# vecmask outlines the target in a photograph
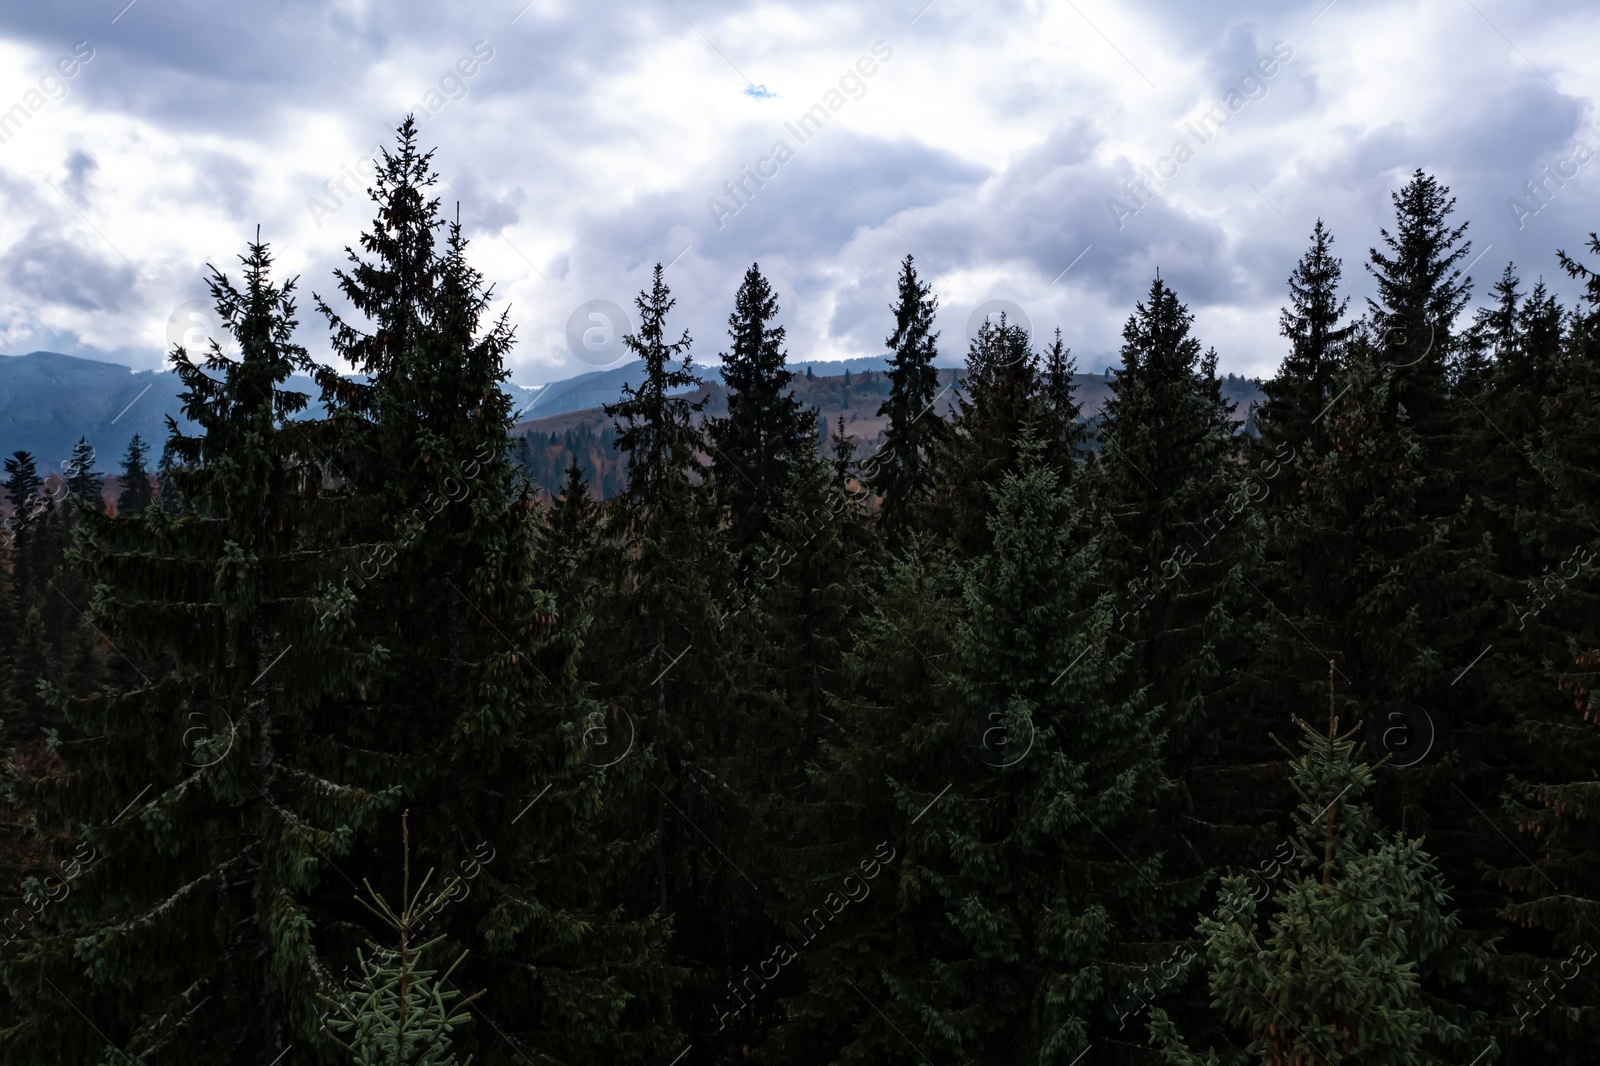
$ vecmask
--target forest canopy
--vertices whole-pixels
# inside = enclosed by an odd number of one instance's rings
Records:
[[[1472,245],[1446,186],[1420,169],[1393,196],[1393,220],[1358,258],[1375,296],[1352,307],[1338,244],[1320,221],[1287,281],[1280,324],[1283,359],[1254,409],[1238,411],[1181,295],[1157,276],[1129,312],[1106,402],[1086,418],[1068,322],[1045,337],[998,317],[959,352],[939,330],[939,294],[907,255],[881,314],[887,368],[861,389],[882,429],[864,442],[802,401],[787,353],[784,296],[753,263],[730,298],[726,339],[690,338],[659,263],[639,297],[627,349],[641,364],[597,431],[514,439],[506,367],[515,342],[409,119],[374,164],[369,222],[322,295],[278,274],[264,238],[208,285],[229,345],[171,352],[188,422],[122,456],[112,500],[88,439],[58,475],[25,451],[7,456],[0,608],[0,715],[5,741],[0,1063],[725,1063],[1589,1063],[1599,1033],[1600,723],[1590,696],[1600,651],[1600,237],[1579,235],[1555,260],[1584,290],[1571,308],[1509,264],[1481,296],[1464,273]],[[308,355],[310,331],[325,329],[339,368]],[[708,406],[704,352],[717,353],[717,406]]]

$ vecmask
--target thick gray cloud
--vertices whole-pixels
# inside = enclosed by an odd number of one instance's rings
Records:
[[[33,225],[0,256],[0,275],[8,289],[27,300],[93,313],[122,311],[132,301],[136,276],[133,267],[121,262],[112,262],[77,241],[59,238],[55,224],[40,222]]]
[[[629,305],[655,262],[669,263],[678,324],[693,332],[701,361],[714,360],[740,274],[757,260],[778,289],[795,359],[871,354],[882,346],[899,260],[914,253],[941,300],[942,351],[959,357],[968,316],[987,299],[1021,303],[1041,334],[1058,326],[1086,364],[1098,368],[1118,346],[1121,323],[1158,268],[1192,306],[1203,341],[1218,345],[1225,370],[1267,373],[1282,353],[1275,326],[1285,281],[1317,217],[1333,229],[1356,307],[1371,288],[1362,264],[1392,212],[1388,196],[1419,166],[1449,183],[1471,228],[1480,292],[1509,260],[1570,296],[1575,288],[1555,273],[1554,248],[1576,249],[1600,221],[1600,133],[1594,106],[1600,11],[1575,0],[1464,5],[1315,0],[1296,8],[1250,0],[1220,8],[1171,0],[872,4],[631,0],[607,6],[556,0],[429,4],[411,0],[254,0],[226,5],[180,0],[93,0],[73,5],[12,4],[0,16],[0,147],[0,351],[46,348],[160,366],[172,309],[203,296],[206,263],[228,270],[259,223],[285,274],[300,274],[305,343],[327,349],[310,291],[338,301],[331,275],[371,213],[363,197],[372,153],[408,110],[419,109],[448,213],[459,214],[518,331],[515,377],[533,383],[589,369],[566,349],[567,316],[588,299]]]

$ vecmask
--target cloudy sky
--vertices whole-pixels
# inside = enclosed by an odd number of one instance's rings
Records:
[[[331,272],[370,217],[364,189],[372,151],[414,109],[441,176],[439,193],[460,216],[518,331],[513,377],[530,384],[572,375],[612,359],[569,346],[569,323],[585,328],[591,300],[627,305],[660,260],[702,362],[715,362],[739,275],[756,260],[779,291],[794,360],[879,353],[899,260],[913,253],[941,299],[942,352],[959,357],[973,310],[998,299],[1022,308],[1038,332],[1060,327],[1085,369],[1102,370],[1119,343],[1120,325],[1158,267],[1196,314],[1201,340],[1218,346],[1224,371],[1269,374],[1283,351],[1275,328],[1286,277],[1319,215],[1332,227],[1353,295],[1370,291],[1361,263],[1391,216],[1389,193],[1419,166],[1451,185],[1473,240],[1479,294],[1511,259],[1526,279],[1556,280],[1555,248],[1575,251],[1600,221],[1599,115],[1600,6],[1568,0],[1313,0],[1309,3],[1064,0],[1048,3],[893,0],[725,5],[697,0],[438,2],[352,0],[79,0],[4,5],[0,31],[0,351],[56,350],[155,368],[204,288],[205,265],[232,266],[257,224],[301,283],[303,342],[327,350],[309,293],[331,294]],[[1535,200],[1523,185],[1565,171]]]

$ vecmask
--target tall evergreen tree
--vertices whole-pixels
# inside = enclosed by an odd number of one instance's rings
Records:
[[[1600,751],[1600,716],[1593,703],[1600,644],[1600,476],[1600,417],[1600,274],[1563,252],[1559,262],[1585,289],[1552,367],[1547,342],[1552,308],[1531,294],[1511,329],[1501,302],[1489,327],[1511,333],[1516,348],[1495,371],[1523,384],[1524,396],[1499,399],[1497,413],[1526,454],[1508,502],[1529,544],[1508,537],[1511,574],[1521,579],[1505,617],[1509,697],[1516,699],[1516,728],[1529,756],[1510,776],[1499,808],[1500,828],[1516,845],[1497,850],[1503,860],[1489,863],[1494,880],[1507,890],[1503,913],[1515,930],[1502,950],[1508,998],[1505,1038],[1512,1062],[1579,1061],[1590,1055],[1600,1031],[1600,1014],[1593,1009],[1600,973],[1592,964],[1600,937],[1600,906],[1593,897],[1600,843],[1593,828],[1600,801],[1594,770]],[[1600,237],[1589,235],[1588,252],[1600,255]],[[1543,403],[1526,395],[1543,384]]]
[[[1294,452],[1316,450],[1316,426],[1333,396],[1332,386],[1342,347],[1356,327],[1342,322],[1349,300],[1338,293],[1343,270],[1341,260],[1332,254],[1333,237],[1318,218],[1308,248],[1288,279],[1290,305],[1280,311],[1280,333],[1292,346],[1275,376],[1262,387],[1268,399],[1256,413],[1256,424],[1261,434],[1261,452],[1270,456],[1286,445]]]
[[[12,691],[16,713],[15,723],[30,740],[38,729],[60,725],[59,715],[39,693],[38,683],[45,680],[72,694],[84,694],[100,682],[103,646],[100,636],[84,620],[93,592],[68,560],[73,524],[80,512],[74,490],[82,493],[81,513],[93,515],[102,508],[98,476],[93,471],[93,452],[82,439],[74,450],[75,459],[64,462],[62,475],[40,476],[31,455],[21,451],[6,461],[9,498],[23,502],[13,506],[7,529],[12,541],[13,590]]]
[[[5,539],[9,544],[13,591],[20,609],[21,599],[31,584],[37,550],[37,531],[43,522],[49,503],[44,494],[44,484],[38,473],[35,457],[27,451],[19,451],[4,460],[6,478],[4,485],[11,513],[5,519]]]
[[[892,532],[906,528],[916,507],[932,493],[936,453],[945,431],[944,421],[935,408],[938,395],[938,373],[935,367],[938,334],[932,328],[938,305],[929,284],[919,279],[909,254],[902,264],[898,282],[898,300],[891,308],[896,326],[885,342],[891,352],[889,373],[890,393],[876,413],[888,419],[884,443],[874,461],[868,484],[881,496],[883,522]]]
[[[686,330],[677,341],[668,340],[665,318],[676,303],[665,283],[662,267],[656,264],[650,289],[635,300],[642,319],[637,333],[624,338],[625,343],[644,364],[642,382],[637,387],[624,383],[620,403],[605,406],[605,413],[617,423],[616,447],[627,455],[629,482],[628,496],[635,510],[644,518],[667,509],[701,473],[702,465],[696,453],[701,449],[700,431],[692,418],[704,405],[673,394],[700,384],[690,353],[692,342]]]
[[[720,844],[761,889],[753,907],[723,916],[725,927],[742,918],[741,928],[728,934],[737,947],[714,987],[715,1030],[703,1045],[737,1055],[744,1046],[757,1046],[784,1016],[783,999],[805,988],[802,971],[791,967],[757,997],[732,995],[740,982],[767,967],[775,944],[790,935],[782,923],[815,892],[819,878],[829,874],[830,840],[821,826],[828,808],[812,774],[833,731],[834,706],[852,622],[866,593],[862,586],[871,544],[859,486],[840,480],[835,462],[818,455],[795,464],[785,506],[760,552],[746,603],[721,630],[731,690],[721,712],[731,720],[732,745],[722,775],[742,816],[728,822],[731,834]]]
[[[581,674],[589,617],[556,614],[556,561],[525,483],[520,490],[510,457],[511,400],[502,386],[513,333],[504,315],[490,314],[492,291],[468,261],[460,222],[446,224],[430,191],[437,179],[409,118],[378,165],[372,193],[377,215],[337,283],[356,315],[343,317],[322,302],[338,354],[364,374],[354,382],[319,368],[328,421],[305,429],[304,441],[336,462],[346,519],[338,534],[349,569],[325,599],[325,616],[346,685],[328,711],[385,769],[368,787],[398,787],[419,817],[418,857],[432,866],[475,871],[471,894],[439,915],[440,930],[471,953],[455,979],[462,987],[487,990],[472,1012],[486,1024],[457,1038],[483,1062],[514,1062],[532,1047],[562,1059],[632,1060],[660,1054],[671,1044],[658,1001],[672,979],[660,963],[666,929],[646,908],[630,909],[630,872],[649,842],[611,831],[609,803],[641,803],[637,768],[597,775],[586,761],[586,725],[600,712]],[[366,838],[363,867],[393,863],[392,843]]]
[[[753,886],[722,846],[742,819],[725,776],[735,726],[729,715],[716,713],[729,699],[721,632],[726,617],[744,602],[730,556],[714,534],[716,512],[700,458],[706,448],[696,416],[706,402],[672,393],[699,384],[687,332],[671,341],[666,319],[674,304],[658,263],[649,288],[638,296],[639,329],[624,341],[643,362],[641,383],[624,386],[621,401],[605,409],[618,428],[614,446],[627,455],[627,490],[618,501],[623,557],[599,616],[612,637],[611,665],[597,691],[633,723],[649,761],[645,769],[652,853],[648,881],[640,878],[641,903],[647,897],[659,917],[673,921],[672,961],[688,976],[671,1017],[691,1032],[714,1028],[712,1001],[718,976],[744,948],[739,939],[758,907]]]
[[[1381,358],[1393,369],[1392,403],[1404,406],[1411,421],[1434,455],[1456,442],[1458,420],[1448,402],[1447,391],[1460,372],[1459,361],[1466,350],[1457,320],[1471,296],[1471,281],[1457,264],[1470,253],[1471,242],[1465,238],[1467,224],[1451,225],[1455,201],[1445,185],[1419,169],[1400,191],[1392,195],[1396,215],[1394,232],[1379,230],[1385,250],[1371,248],[1367,268],[1377,285],[1377,298],[1368,298],[1369,313]]]
[[[1183,511],[1194,507],[1194,494],[1209,489],[1214,496],[1217,467],[1232,451],[1231,405],[1221,402],[1213,352],[1202,353],[1200,342],[1189,333],[1193,316],[1168,285],[1158,278],[1124,326],[1120,368],[1115,370],[1111,397],[1104,406],[1098,431],[1104,463],[1119,470],[1114,479],[1116,507],[1123,515],[1118,524],[1135,544],[1150,544],[1152,532],[1192,518]]]
[[[1124,325],[1121,361],[1096,434],[1102,447],[1092,490],[1111,527],[1105,539],[1103,571],[1117,594],[1115,621],[1079,669],[1094,669],[1110,649],[1131,643],[1135,668],[1124,677],[1126,698],[1141,690],[1162,715],[1162,728],[1173,757],[1170,773],[1191,794],[1196,774],[1209,773],[1221,762],[1254,762],[1239,753],[1259,747],[1259,735],[1236,707],[1234,668],[1247,636],[1238,620],[1254,609],[1240,578],[1260,515],[1255,505],[1267,483],[1240,470],[1230,404],[1222,399],[1214,350],[1204,351],[1190,331],[1193,315],[1159,277]],[[1219,808],[1229,790],[1212,788],[1194,798],[1201,808],[1198,816],[1182,801],[1169,846],[1193,873],[1251,840],[1250,828]]]
[[[84,437],[73,446],[72,455],[65,466],[67,490],[71,497],[94,509],[103,509],[102,492],[105,478],[96,472],[96,453]]]
[[[1082,417],[1082,406],[1076,397],[1076,362],[1064,343],[1058,326],[1050,347],[1045,351],[1041,375],[1043,407],[1047,417],[1046,439],[1049,445],[1049,458],[1061,472],[1064,479],[1071,481],[1087,445],[1088,431]]]
[[[1358,801],[1374,780],[1373,769],[1358,759],[1353,729],[1341,735],[1331,713],[1326,736],[1302,721],[1301,754],[1292,762],[1293,784],[1299,799],[1284,853],[1262,864],[1263,874],[1225,877],[1216,914],[1202,919],[1198,931],[1205,942],[1213,1006],[1242,1037],[1243,1056],[1196,1055],[1187,1048],[1163,1010],[1152,1011],[1152,1039],[1173,1066],[1214,1066],[1223,1061],[1252,1061],[1267,1066],[1356,1062],[1401,1066],[1453,1061],[1468,1048],[1468,1015],[1431,1000],[1419,979],[1424,970],[1440,970],[1457,982],[1466,970],[1446,885],[1419,839],[1382,834],[1370,809]]]
[[[1031,432],[1020,441],[1019,466],[993,487],[992,548],[958,568],[942,553],[912,553],[899,560],[847,655],[835,736],[816,775],[834,804],[836,842],[817,858],[809,893],[792,900],[786,946],[800,957],[810,988],[788,1005],[771,1054],[783,1061],[898,1061],[910,1054],[907,1043],[933,1060],[1071,1063],[1091,1044],[1116,1043],[1123,986],[1143,965],[1171,948],[1164,935],[1200,886],[1170,880],[1154,829],[1166,806],[1156,714],[1148,706],[1116,696],[1115,672],[1130,665],[1124,651],[1102,671],[1066,671],[1085,640],[1110,621],[1110,599],[1097,589],[1098,543]]]
[[[1003,313],[998,322],[985,321],[971,343],[954,412],[938,454],[938,490],[934,503],[937,525],[962,554],[977,556],[987,548],[993,489],[1009,474],[1019,469],[1020,443],[1025,431],[1053,432],[1053,419],[1042,390],[1038,357],[1026,327],[1009,321]]]
[[[6,474],[4,486],[11,511],[7,524],[8,538],[14,545],[23,542],[43,503],[42,495],[43,483],[37,472],[37,463],[32,454],[26,451],[17,451],[3,461]]]
[[[152,499],[150,476],[144,462],[148,451],[147,446],[139,434],[134,433],[122,462],[122,481],[117,502],[117,513],[126,517],[142,513]]]
[[[707,433],[712,449],[712,476],[720,503],[729,511],[735,545],[743,551],[768,532],[788,487],[791,464],[813,452],[810,435],[814,412],[805,409],[788,387],[793,375],[785,366],[784,327],[773,324],[778,310],[777,297],[754,263],[741,283],[729,321],[730,349],[721,355],[723,380],[727,388],[728,416],[708,421]]]
[[[0,1035],[8,1058],[96,1063],[124,1056],[156,1055],[167,1061],[270,1061],[293,1042],[316,1039],[311,1004],[318,964],[309,933],[329,912],[313,901],[361,822],[383,803],[382,796],[338,782],[347,753],[334,752],[309,714],[325,678],[316,664],[307,559],[296,551],[307,495],[321,478],[304,462],[282,424],[307,398],[279,390],[294,361],[292,286],[272,283],[268,250],[257,242],[244,259],[245,287],[214,273],[210,290],[242,356],[230,361],[215,344],[202,361],[177,348],[171,356],[184,387],[184,412],[202,435],[172,434],[186,493],[200,508],[175,521],[155,513],[120,521],[98,514],[82,527],[77,557],[100,588],[93,619],[148,675],[129,690],[66,701],[66,730],[51,743],[61,769],[38,776],[12,769],[11,798],[34,811],[40,828],[72,831],[60,878],[71,887],[0,953],[4,981],[28,1013]],[[302,659],[288,669],[273,667],[297,643]]]

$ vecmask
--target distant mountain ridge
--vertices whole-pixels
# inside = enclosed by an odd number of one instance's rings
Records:
[[[517,462],[535,485],[554,494],[564,480],[568,461],[576,461],[596,495],[604,499],[624,489],[626,462],[614,447],[615,431],[602,406],[574,407],[578,401],[600,395],[585,388],[551,396],[549,408],[534,403],[513,426]],[[842,424],[845,435],[856,443],[859,455],[869,454],[882,445],[888,420],[878,413],[889,391],[886,359],[859,359],[842,368],[839,363],[794,363],[793,393],[803,406],[816,411],[818,440],[826,441]],[[1086,421],[1096,424],[1111,394],[1111,378],[1105,373],[1074,374],[1074,396]],[[1252,405],[1265,399],[1256,381],[1229,374],[1221,382],[1222,396],[1234,404],[1233,419],[1242,423],[1249,417]],[[704,404],[695,420],[726,416],[728,395],[715,368],[708,368],[691,398]],[[935,412],[949,418],[956,400],[957,367],[939,367]],[[613,374],[616,388],[629,377],[637,385],[638,375],[631,366]],[[808,379],[807,368],[816,375]]]
[[[80,437],[87,439],[96,452],[99,470],[113,471],[133,435],[138,432],[157,456],[167,436],[166,419],[170,414],[182,428],[191,425],[181,412],[181,382],[171,370],[135,371],[125,365],[38,350],[24,355],[0,355],[0,455],[22,450],[33,453],[42,471],[58,469]],[[588,372],[541,386],[508,385],[517,423],[533,423],[576,412],[589,412],[617,401],[625,384],[638,385],[642,379],[642,362],[634,361],[620,366]],[[803,377],[808,367],[820,378],[887,369],[888,357],[858,357],[844,360],[793,362],[789,367]],[[310,379],[298,374],[288,380],[287,388],[309,394],[313,401],[305,416],[316,417],[318,389]],[[1224,390],[1240,403],[1237,417],[1243,418],[1250,400],[1261,398],[1258,390],[1239,379],[1240,387]],[[1078,374],[1079,381],[1095,393],[1105,374]],[[698,367],[708,382],[720,383],[717,365]],[[960,365],[956,360],[939,360],[947,367]]]

